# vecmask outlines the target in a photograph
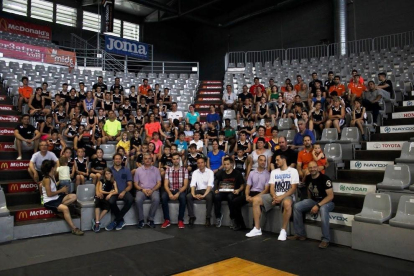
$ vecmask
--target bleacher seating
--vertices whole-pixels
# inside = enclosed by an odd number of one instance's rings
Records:
[[[390,219],[389,223],[391,226],[412,229],[414,229],[414,196],[406,195],[402,195],[399,201],[398,208],[396,215],[394,218]]]
[[[384,178],[382,182],[377,184],[377,188],[379,189],[394,190],[402,190],[409,187],[410,184],[412,184],[411,178],[410,169],[407,165],[403,164],[398,164],[400,165],[388,165],[385,171]]]
[[[368,223],[381,224],[389,220],[391,216],[392,209],[391,208],[391,200],[390,195],[382,193],[380,194],[374,193],[370,193],[365,196],[363,208],[361,213],[355,215],[354,219],[357,221],[364,222]]]

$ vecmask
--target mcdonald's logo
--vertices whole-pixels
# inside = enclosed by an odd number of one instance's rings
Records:
[[[28,215],[26,211],[21,211],[23,212],[20,212],[18,216],[18,220],[26,220],[28,219]]]
[[[8,31],[8,24],[6,20],[7,19],[1,18],[0,21],[0,30],[4,31]]]
[[[0,144],[0,151],[3,150],[3,144]]]
[[[5,162],[3,162],[2,164],[1,162],[0,169],[7,170],[8,168],[8,164]]]
[[[18,191],[19,189],[19,185],[17,184],[12,184],[10,188],[10,191]]]

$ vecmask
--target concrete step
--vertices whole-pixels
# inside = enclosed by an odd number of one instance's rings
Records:
[[[414,111],[414,106],[397,106],[394,108],[394,112],[403,112]]]
[[[411,132],[407,133],[377,133],[371,134],[371,141],[409,141],[411,137],[414,137],[414,132]]]
[[[390,119],[384,120],[384,126],[392,126],[403,125],[407,125],[414,124],[414,119],[412,118],[401,118],[397,119]],[[414,115],[414,111],[412,114]],[[394,112],[393,114],[395,114]]]
[[[364,142],[360,145],[362,145],[362,150],[369,150],[369,154],[373,153],[373,151],[401,151],[404,141],[398,140],[400,141],[380,141]],[[376,159],[371,159],[374,160],[378,160]]]
[[[18,158],[18,154],[17,152],[14,148],[14,143],[13,145],[13,149],[10,149],[10,152],[9,150],[1,153],[0,156],[0,160],[16,160],[17,156]],[[22,159],[23,161],[28,160],[30,160],[32,155],[33,155],[33,151],[28,151],[30,152],[22,152]],[[6,146],[9,147],[11,146]],[[2,145],[1,143],[0,145]],[[9,145],[8,143],[7,145]]]
[[[364,171],[356,170],[342,169],[337,171],[338,177],[337,182],[361,183],[368,184],[376,184],[382,181],[383,180],[384,172],[382,171]]]
[[[37,191],[31,192],[8,193],[4,196],[6,196],[6,201],[8,208],[15,206],[20,206],[28,204],[41,204],[40,193],[37,189]]]
[[[20,179],[30,179],[30,176],[27,170],[29,165],[29,160],[1,160],[0,163],[0,176],[3,182],[4,181]]]
[[[8,207],[12,216],[14,216],[15,222],[16,222],[41,219],[57,217],[56,216],[54,212],[43,207],[40,203],[36,203],[12,206]]]

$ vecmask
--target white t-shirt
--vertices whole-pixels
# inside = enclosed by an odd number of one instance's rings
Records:
[[[196,144],[197,146],[197,150],[201,149],[201,147],[202,149],[204,145],[203,141],[200,140],[196,142],[197,141],[193,140],[190,142],[190,146],[192,144]]]
[[[33,162],[37,171],[40,171],[41,169],[42,162],[45,160],[49,160],[58,161],[58,159],[54,153],[49,151],[46,152],[45,156],[42,155],[40,151],[38,151],[32,155],[30,162]]]
[[[225,100],[226,104],[231,104],[235,102],[238,98],[236,94],[232,92],[231,94],[228,94],[226,91],[223,95],[223,100],[224,102]]]
[[[167,119],[171,119],[171,120],[183,118],[183,115],[181,111],[171,112],[173,111],[169,112],[168,111]]]
[[[279,168],[274,170],[272,170],[269,180],[269,184],[275,184],[275,188],[276,196],[279,196],[284,194],[290,189],[292,184],[298,184],[299,182],[299,177],[298,173],[296,169],[291,167],[288,167],[287,169],[283,171]]]
[[[56,171],[59,173],[59,180],[71,180],[70,175],[70,170],[69,166],[59,166]]]

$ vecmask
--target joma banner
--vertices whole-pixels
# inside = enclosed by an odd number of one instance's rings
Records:
[[[129,56],[142,59],[150,59],[148,54],[149,50],[149,45],[137,41],[116,37],[105,35],[105,51],[116,54]]]

